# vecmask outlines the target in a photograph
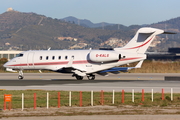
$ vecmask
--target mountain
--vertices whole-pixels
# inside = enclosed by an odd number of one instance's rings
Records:
[[[63,19],[55,19],[34,13],[26,13],[15,11],[10,11],[0,14],[0,50],[15,49],[19,50],[40,49],[47,49],[50,47],[53,49],[88,49],[90,48],[97,49],[101,47],[120,47],[125,45],[134,35],[137,30],[142,27],[146,26],[150,27],[154,27],[164,29],[166,28],[167,31],[177,32],[179,34],[173,35],[162,35],[158,36],[152,46],[149,50],[152,51],[167,51],[168,47],[176,47],[180,46],[180,23],[180,18],[174,18],[169,20],[156,23],[148,25],[136,25],[126,26],[119,24],[115,24],[103,23],[104,25],[102,29],[102,23],[99,23],[96,28],[95,24],[88,20],[80,20],[80,25],[77,24],[77,18],[73,17],[67,17],[70,18],[65,20]]]
[[[99,48],[101,43],[105,42],[107,40],[111,37],[120,38],[118,37],[123,36],[124,40],[128,40],[130,35],[131,36],[134,32],[133,31],[126,33],[123,32],[125,31],[118,31],[106,30],[91,28],[84,27],[57,19],[53,19],[49,17],[47,17],[43,15],[39,15],[35,13],[24,13],[16,11],[11,11],[0,14],[0,49],[20,49],[24,50],[33,49],[46,49],[50,47],[54,49],[64,49],[77,48],[72,46],[76,45],[81,47],[79,48],[84,48],[84,47],[88,48],[92,47],[93,48]]]
[[[68,22],[80,25],[81,26],[92,28],[100,28],[101,27],[102,28],[109,25],[115,25],[113,24],[104,22],[98,23],[93,23],[89,20],[85,19],[79,19],[75,17],[71,16],[67,17],[60,20],[65,20],[63,21]]]

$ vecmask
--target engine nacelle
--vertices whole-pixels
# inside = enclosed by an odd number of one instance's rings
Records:
[[[117,62],[120,58],[121,60],[121,54],[114,52],[116,51],[112,51],[98,50],[93,50],[95,51],[91,51],[89,54],[89,57],[91,61],[96,62],[105,62],[116,61],[117,59]]]

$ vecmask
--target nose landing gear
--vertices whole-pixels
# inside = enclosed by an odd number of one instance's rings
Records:
[[[95,80],[95,75],[91,74],[87,75],[88,80]],[[72,77],[76,77],[77,80],[83,80],[83,76],[78,76],[80,75],[73,74]]]
[[[22,70],[20,70],[19,73],[18,79],[20,80],[24,78]]]

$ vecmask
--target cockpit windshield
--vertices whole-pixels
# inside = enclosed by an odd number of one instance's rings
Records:
[[[21,53],[16,56],[17,57],[23,57],[23,54]]]

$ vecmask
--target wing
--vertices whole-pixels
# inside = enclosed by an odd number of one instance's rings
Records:
[[[85,71],[86,72],[84,69],[79,67],[80,68],[77,68],[73,66],[73,62],[74,58],[72,57],[69,61],[67,65],[64,67],[60,69],[56,70],[56,72],[67,73],[75,73],[77,75],[81,76],[85,76],[86,75]]]
[[[144,60],[140,61],[135,67],[116,67],[109,69],[98,72],[98,74],[103,75],[107,75],[108,73],[106,72],[112,72],[110,73],[116,74],[121,73],[119,71],[127,72],[129,70],[137,68],[141,68],[142,64]]]

